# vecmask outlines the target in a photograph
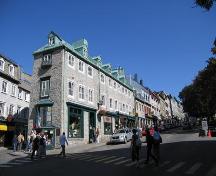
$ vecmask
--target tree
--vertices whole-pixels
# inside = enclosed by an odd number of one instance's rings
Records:
[[[216,58],[212,57],[207,61],[207,65],[204,69],[200,71],[194,80],[191,85],[184,87],[180,93],[179,92],[179,97],[182,101],[184,110],[186,112],[191,116],[202,117],[208,117],[208,119],[212,118],[216,113],[216,105],[215,101],[216,97]],[[214,42],[214,44],[214,49],[216,46]],[[215,52],[212,53],[215,54]]]
[[[195,3],[202,8],[203,8],[209,11],[213,6],[215,2],[216,4],[216,0],[195,0]]]

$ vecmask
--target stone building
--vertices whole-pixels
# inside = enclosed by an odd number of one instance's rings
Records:
[[[70,44],[65,41],[52,31],[48,36],[48,43],[33,53],[34,57],[33,75],[32,92],[30,107],[29,130],[35,129],[39,132],[41,131],[47,134],[50,146],[55,146],[58,142],[58,138],[61,133],[65,132],[69,139],[70,143],[88,143],[94,141],[93,136],[94,130],[98,128],[100,133],[99,140],[107,141],[114,130],[120,127],[133,125],[135,120],[133,114],[134,101],[132,88],[128,83],[125,77],[124,69],[120,67],[113,69],[111,64],[103,64],[101,56],[92,57],[88,55],[88,42],[84,39],[78,41]]]

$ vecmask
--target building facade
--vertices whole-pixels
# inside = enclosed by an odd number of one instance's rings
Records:
[[[34,58],[32,91],[30,107],[29,130],[35,129],[39,132],[45,132],[48,136],[48,143],[53,146],[57,145],[59,136],[63,131],[67,134],[70,143],[88,143],[93,141],[93,131],[98,128],[99,132],[99,140],[107,141],[114,130],[123,127],[134,125],[133,109],[134,105],[133,96],[133,90],[126,80],[125,76],[124,69],[120,67],[115,69],[109,64],[103,64],[101,56],[91,57],[88,54],[88,42],[84,39],[70,44],[61,39],[56,33],[52,32],[48,35],[48,44],[34,52]]]
[[[13,135],[19,132],[23,132],[25,136],[27,132],[27,121],[29,114],[30,91],[31,76],[27,74],[22,71],[20,66],[13,61],[7,57],[0,54],[0,141],[1,145],[10,145]]]

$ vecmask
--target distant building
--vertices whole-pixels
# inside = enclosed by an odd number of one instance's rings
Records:
[[[27,121],[29,114],[30,91],[31,81],[31,76],[27,74],[22,71],[20,66],[13,61],[7,57],[0,54],[0,141],[1,145],[10,145],[13,135],[19,132],[23,132],[25,136],[27,132]]]

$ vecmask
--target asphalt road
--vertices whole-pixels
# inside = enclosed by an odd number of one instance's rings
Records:
[[[153,162],[147,165],[143,164],[146,157],[146,149],[144,143],[141,150],[141,157],[140,168],[135,168],[136,164],[131,161],[130,144],[108,145],[101,146],[81,153],[68,153],[66,158],[63,158],[56,155],[49,155],[44,159],[38,159],[31,161],[29,157],[14,158],[14,159],[7,163],[0,165],[0,176],[18,175],[17,174],[36,176],[41,175],[52,176],[59,175],[57,176],[70,175],[95,175],[102,174],[103,176],[120,175],[126,175],[124,176],[134,175],[169,176],[182,176],[186,175],[205,176],[216,176],[216,139],[210,140],[207,138],[198,138],[196,133],[177,130],[172,130],[172,131],[162,134],[163,140],[163,144],[161,144],[161,162],[157,168]]]

